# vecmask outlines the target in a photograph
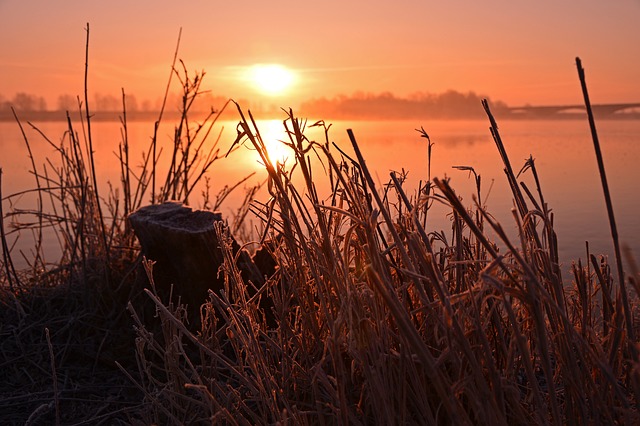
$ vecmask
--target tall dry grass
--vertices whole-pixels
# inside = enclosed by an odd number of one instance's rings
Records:
[[[238,143],[250,144],[259,153],[269,175],[269,201],[254,204],[254,213],[264,221],[263,239],[268,239],[279,269],[268,279],[265,297],[272,299],[277,326],[269,326],[257,300],[250,299],[229,243],[223,243],[225,292],[211,295],[202,308],[202,329],[189,330],[180,307],[149,293],[157,308],[164,332],[163,344],[139,322],[140,389],[144,389],[151,421],[183,423],[204,422],[243,424],[289,422],[295,424],[337,423],[348,424],[629,424],[637,422],[637,361],[628,349],[633,331],[625,329],[625,314],[619,289],[605,260],[591,256],[591,265],[573,264],[570,287],[561,275],[552,216],[542,194],[534,161],[530,158],[520,172],[532,175],[533,190],[515,174],[492,114],[484,104],[515,202],[514,221],[518,227],[518,241],[511,241],[504,230],[482,206],[480,183],[474,207],[466,207],[446,180],[435,179],[424,182],[417,194],[407,194],[403,188],[404,177],[393,172],[385,188],[376,187],[352,131],[348,134],[355,156],[328,141],[311,141],[303,135],[307,123],[289,112],[283,124],[296,160],[290,168],[272,162],[253,117],[240,111]],[[434,232],[424,226],[432,202],[446,203],[452,214],[452,230]],[[316,187],[321,179],[328,179],[332,192],[321,197]],[[229,241],[228,228],[218,228],[220,241]],[[151,362],[145,354],[155,352],[163,361]],[[311,165],[314,161],[325,165],[321,174]],[[293,184],[295,173],[302,175],[302,185]],[[505,249],[500,252],[493,235]]]

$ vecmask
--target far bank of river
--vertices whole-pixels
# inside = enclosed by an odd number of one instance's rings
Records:
[[[505,110],[498,110],[493,112],[496,117],[501,120],[553,121],[558,120],[587,120],[585,112],[562,112],[551,114],[512,112]],[[66,111],[16,111],[19,120],[23,122],[67,122],[67,115],[73,120],[78,120],[82,117],[78,111],[70,111],[69,115]],[[398,121],[397,117],[389,120],[389,117],[364,114],[350,114],[346,113],[333,116],[325,116],[324,120],[328,122],[335,121]],[[160,116],[160,111],[127,111],[126,116],[127,122],[156,122]],[[90,111],[92,121],[109,122],[121,122],[124,116],[122,111]],[[594,114],[597,120],[623,120],[640,121],[640,112],[619,112],[612,114]],[[282,110],[274,109],[266,111],[254,111],[254,115],[263,119],[281,119],[283,114]],[[179,119],[181,115],[179,111],[167,108],[162,114],[162,120],[174,120]],[[11,110],[0,110],[0,122],[15,122],[16,118]],[[481,120],[486,117],[482,114],[472,117],[436,117],[442,120],[463,120],[476,119]],[[421,120],[429,116],[418,111],[414,114],[409,115],[402,120]],[[202,111],[190,115],[191,120],[206,118],[207,112]],[[300,117],[305,117],[304,112],[293,111]],[[84,120],[85,111],[81,115]],[[231,114],[225,113],[225,117]]]

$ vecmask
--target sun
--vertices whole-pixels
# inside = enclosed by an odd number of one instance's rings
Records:
[[[283,94],[288,90],[295,80],[293,72],[282,65],[272,64],[257,64],[250,68],[250,79],[259,91],[265,94],[272,96]]]

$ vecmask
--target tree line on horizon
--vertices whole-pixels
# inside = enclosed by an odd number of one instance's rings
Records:
[[[492,109],[496,111],[509,109],[507,104],[501,101],[493,102],[488,97],[479,95],[472,91],[465,93],[452,90],[437,94],[418,92],[405,98],[397,96],[390,92],[376,94],[357,92],[350,96],[341,95],[331,98],[317,98],[302,103],[300,109],[303,114],[310,116],[327,116],[334,118],[356,119],[361,118],[381,118],[394,119],[430,116],[436,118],[477,118],[484,117],[484,111],[480,104],[483,99],[487,99]]]
[[[5,99],[0,93],[0,110],[5,111],[12,107],[17,111],[27,112],[68,111],[74,111],[79,109],[79,102],[84,103],[84,98],[65,94],[59,95],[56,100],[55,105],[51,109],[44,97],[24,92],[18,92],[10,99]],[[123,109],[123,101],[122,96],[118,97],[110,94],[95,93],[89,100],[91,109],[95,111],[116,112],[121,112]],[[160,111],[163,99],[159,98],[152,101],[148,99],[140,100],[133,94],[126,94],[126,105],[127,111],[136,112],[149,112]],[[220,97],[214,97],[209,94],[205,94],[205,99],[199,102],[219,103],[221,99],[226,102],[226,98]],[[180,99],[178,95],[170,94],[167,104],[172,105],[180,105]]]
[[[465,93],[449,90],[439,94],[419,92],[405,97],[399,97],[390,92],[374,93],[358,91],[350,95],[340,95],[330,98],[324,97],[314,98],[301,102],[296,112],[302,116],[319,117],[330,119],[354,119],[377,118],[395,119],[417,117],[426,115],[437,118],[478,118],[483,116],[483,110],[480,106],[482,99],[488,98],[472,91]],[[0,115],[10,115],[11,106],[18,112],[39,113],[77,111],[85,99],[67,94],[58,95],[55,105],[51,109],[44,97],[24,92],[17,92],[10,100],[0,94]],[[123,111],[123,98],[108,94],[95,93],[89,100],[91,111],[117,113]],[[127,113],[146,112],[150,113],[159,111],[162,106],[162,97],[154,100],[145,99],[139,100],[133,93],[125,96]],[[195,112],[209,112],[212,108],[217,111],[227,102],[228,98],[207,92],[200,95],[191,110]],[[240,104],[247,106],[256,114],[273,114],[281,111],[278,106],[239,100]],[[177,94],[170,94],[167,100],[167,110],[179,110],[183,99]],[[494,111],[508,108],[507,104],[501,101],[488,101]]]

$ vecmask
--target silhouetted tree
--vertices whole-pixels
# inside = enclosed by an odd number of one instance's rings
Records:
[[[122,107],[121,99],[119,99],[112,95],[103,95],[100,93],[96,93],[94,96],[94,101],[93,110],[98,111],[121,111]]]
[[[57,111],[73,111],[78,109],[78,105],[77,98],[68,94],[58,96],[57,102]]]
[[[359,91],[348,97],[341,95],[329,100],[324,98],[310,100],[301,104],[301,112],[306,115],[318,117],[335,118],[385,118],[392,119],[429,117],[436,118],[478,118],[483,117],[483,109],[480,104],[483,97],[473,92],[463,93],[452,90],[440,94],[416,93],[406,98],[399,98],[390,92],[384,92],[380,94],[373,94]],[[499,103],[499,105],[506,108],[505,103]]]
[[[33,95],[22,92],[18,92],[10,102],[13,107],[17,110],[22,111],[46,111],[47,108],[46,101],[43,97],[37,97]]]
[[[137,99],[135,95],[132,95],[126,94],[126,99],[125,97],[126,103],[126,107],[128,112],[135,112],[139,110],[138,100]]]
[[[141,111],[147,112],[152,111],[152,105],[150,100],[146,99],[142,101],[141,106]]]

